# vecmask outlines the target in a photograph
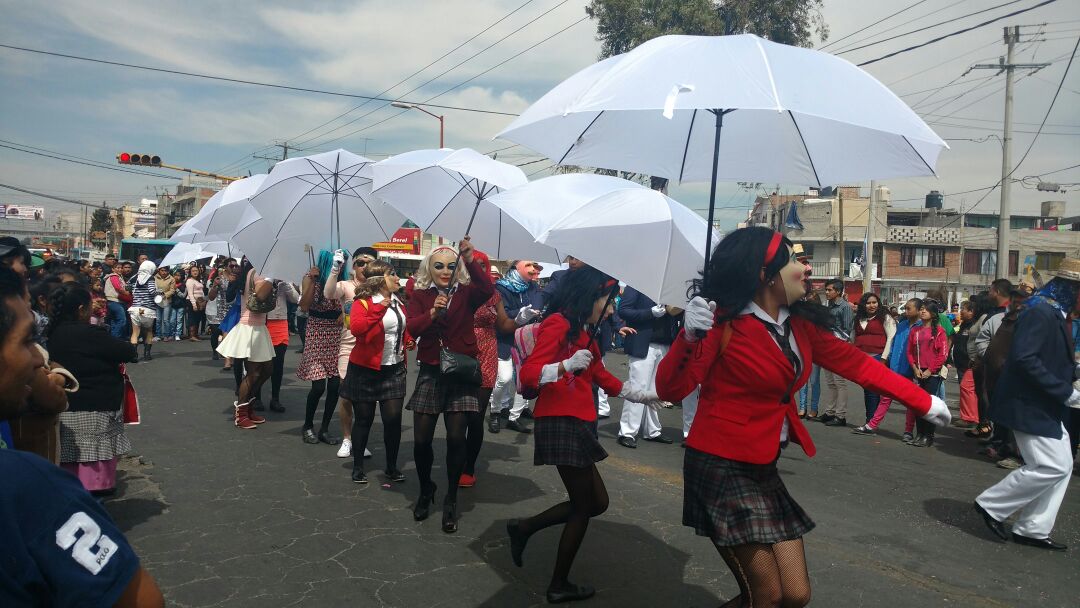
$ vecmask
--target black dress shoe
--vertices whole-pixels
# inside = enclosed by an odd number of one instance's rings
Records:
[[[338,445],[340,442],[340,440],[333,436],[329,435],[327,431],[320,431],[317,437],[318,441],[324,443],[328,445]]]
[[[532,429],[528,427],[520,420],[511,420],[507,422],[506,427],[508,429],[516,431],[520,433],[527,434],[532,433]]]
[[[513,563],[518,567],[523,567],[523,552],[529,537],[521,532],[518,519],[512,519],[507,522],[506,528],[510,541],[510,547]]]
[[[525,407],[521,413],[521,417],[528,419],[532,419],[534,418],[533,414],[530,409],[530,408]]]
[[[406,479],[405,475],[401,471],[397,469],[392,469],[384,471],[384,472],[388,479],[393,482],[398,483],[403,483]]]
[[[842,418],[832,417],[829,421],[825,422],[825,426],[834,427],[847,427],[846,418]]]
[[[256,411],[265,411],[265,407],[263,403],[262,404],[261,399],[255,399],[253,404],[252,406],[255,412]]]
[[[430,514],[430,507],[434,502],[435,493],[437,488],[436,484],[432,483],[429,488],[428,492],[421,494],[414,508],[413,513],[415,521],[422,521],[427,519]]]
[[[635,439],[631,437],[619,436],[616,442],[621,446],[633,449],[637,447]]]
[[[974,504],[974,508],[982,517],[986,525],[995,536],[1002,542],[1007,542],[1008,536],[1004,523],[993,518],[982,506],[975,502]]]
[[[588,599],[595,594],[595,589],[588,585],[575,585],[571,584],[566,587],[558,590],[549,589],[546,594],[547,602],[552,604],[568,602]]]
[[[269,405],[269,410],[280,413],[285,412],[286,410],[285,406],[281,404],[278,399],[272,399]]]
[[[644,441],[659,443],[664,444],[673,444],[673,440],[661,434],[654,437],[643,437]]]
[[[488,421],[488,432],[493,433],[499,433],[501,429],[500,420],[498,416],[489,416]]]
[[[353,482],[359,484],[367,484],[368,480],[365,473],[362,469],[354,467],[352,471],[351,477]]]
[[[836,417],[830,414],[825,413],[813,419],[817,421],[823,423],[828,423],[836,419]]]
[[[313,430],[311,429],[304,429],[302,435],[302,439],[304,443],[310,444],[314,444],[318,443],[318,439]]]
[[[609,419],[611,415],[607,414],[598,414],[598,419],[603,420]]]
[[[457,506],[456,502],[449,502],[443,504],[442,527],[443,532],[449,534],[454,533],[458,530],[457,523]]]
[[[1043,539],[1037,539],[1021,535],[1014,532],[1012,535],[1012,540],[1018,544],[1054,551],[1067,551],[1067,545],[1060,543],[1054,541],[1048,537]]]

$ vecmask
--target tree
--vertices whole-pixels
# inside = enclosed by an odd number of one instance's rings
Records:
[[[107,232],[111,230],[113,226],[113,216],[107,208],[99,208],[94,211],[91,218],[91,232]]]
[[[823,0],[592,0],[586,8],[588,16],[597,21],[597,38],[602,44],[600,59],[623,53],[654,37],[671,34],[706,35],[720,35],[752,33],[776,42],[800,46],[810,46],[815,33],[823,40],[827,39],[828,29],[821,14]]]

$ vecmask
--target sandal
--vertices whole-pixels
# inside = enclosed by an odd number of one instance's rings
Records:
[[[992,428],[988,425],[979,425],[977,428],[964,431],[965,436],[973,438],[984,438],[990,436],[992,433]]]

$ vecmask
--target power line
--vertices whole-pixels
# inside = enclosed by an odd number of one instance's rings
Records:
[[[1024,1],[1022,0],[1011,0],[1002,4],[991,7],[935,23],[869,43],[859,46],[847,47],[836,52],[838,56],[859,50],[887,42],[916,33],[924,31],[976,15],[994,10]],[[905,23],[909,23],[937,13],[957,5],[961,2],[956,2],[952,4]]]
[[[1020,159],[1009,174],[1010,177],[1020,166],[1027,157],[1033,147],[1048,119],[1061,90],[1074,59],[1078,48],[1080,48],[1080,38],[1078,38],[1064,72],[1045,115],[1040,125],[1028,147]]]
[[[55,155],[63,153],[53,153],[49,154],[28,149],[17,147],[4,143],[0,143],[0,148],[5,148],[19,152],[87,166],[100,169],[104,169],[163,179],[173,179],[180,180],[178,177],[117,167],[114,167],[102,164],[97,164],[98,161],[77,160],[72,158],[66,158]],[[20,146],[23,144],[16,144],[15,145]]]
[[[876,21],[845,36],[835,40],[819,48],[818,50],[823,50],[848,38],[877,25],[908,10],[926,2],[928,0],[919,0],[919,1]]]
[[[114,208],[78,200],[59,197],[28,189],[12,185],[0,183],[0,188],[4,188],[33,195],[39,197],[82,206],[95,209],[105,209],[111,212],[121,212],[125,213],[134,211],[121,207]],[[154,212],[156,213],[145,213],[145,215],[151,215],[164,217],[169,214]],[[181,218],[177,216],[180,219],[189,219],[185,217]],[[141,212],[134,212],[140,214],[144,214]]]

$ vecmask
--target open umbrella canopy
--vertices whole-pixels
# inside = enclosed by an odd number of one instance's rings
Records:
[[[254,194],[267,176],[263,174],[259,174],[233,182],[217,193],[205,204],[199,215],[207,212],[206,217],[193,225],[196,229],[202,229],[202,235],[196,238],[196,242],[227,240],[238,230],[240,221],[244,211],[247,207],[249,198]]]
[[[376,242],[387,241],[405,221],[405,217],[393,208],[376,200],[371,193],[370,159],[340,149],[334,151],[286,160],[277,164],[248,201],[232,239],[262,275],[289,281],[297,280],[309,269],[310,257],[304,254],[304,247],[310,245],[313,250],[342,248],[350,250]]]
[[[948,147],[904,102],[870,74],[847,61],[824,52],[774,43],[749,34],[730,36],[663,36],[647,41],[631,51],[591,65],[561,83],[525,111],[497,136],[539,151],[559,163],[638,172],[683,181],[758,181],[820,186],[902,176],[933,175],[939,153]]]
[[[425,232],[456,240],[468,235],[477,248],[498,259],[525,259],[557,262],[557,253],[550,248],[536,243],[526,230],[486,200],[491,196],[528,183],[527,177],[519,168],[493,159],[470,149],[430,149],[409,152],[394,156],[375,164],[372,169],[374,195],[406,216]]]
[[[659,303],[683,306],[687,301],[687,290],[703,268],[707,225],[704,219],[681,204],[659,192],[621,178],[591,174],[567,174],[548,177],[494,196],[489,200],[516,220],[541,243],[553,247],[561,254],[568,254],[632,286]]]
[[[225,241],[216,241],[214,242],[190,243],[178,243],[165,255],[158,267],[164,267],[188,263],[221,255],[233,257],[240,254]]]

